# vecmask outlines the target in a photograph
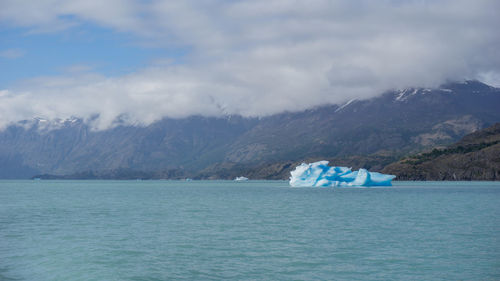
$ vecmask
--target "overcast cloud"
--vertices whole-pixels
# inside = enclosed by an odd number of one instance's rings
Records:
[[[168,64],[161,61],[122,76],[109,77],[90,71],[73,71],[57,77],[35,77],[12,88],[0,90],[0,128],[10,123],[37,116],[50,119],[76,117],[89,118],[99,115],[93,126],[100,129],[109,128],[117,117],[134,124],[148,124],[163,117],[184,117],[195,114],[218,116],[226,114],[240,114],[246,116],[262,116],[281,112],[300,110],[327,103],[339,103],[354,98],[369,98],[389,89],[412,87],[433,87],[449,80],[479,79],[500,87],[500,33],[499,0],[378,1],[348,0],[313,0],[301,1],[279,0],[225,1],[208,0],[176,1],[89,0],[40,0],[34,1],[0,0],[0,19],[3,25],[28,28],[32,34],[55,33],[87,23],[134,35],[134,44],[164,48],[185,48],[189,51],[181,64]]]

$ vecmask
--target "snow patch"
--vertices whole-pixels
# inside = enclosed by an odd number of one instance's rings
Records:
[[[453,90],[445,88],[440,88],[442,89],[438,89],[441,91],[451,93],[453,92]]]
[[[410,88],[406,88],[408,89],[401,90],[395,99],[397,101],[404,101],[406,100],[410,97],[417,94],[419,91],[419,89]]]
[[[334,111],[337,112],[338,112],[345,108],[357,100],[358,99],[353,99],[349,100],[349,101],[345,103],[341,106]]]

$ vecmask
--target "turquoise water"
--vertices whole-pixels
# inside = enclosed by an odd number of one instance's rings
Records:
[[[290,188],[286,182],[274,181],[225,182],[209,181],[178,182],[174,181],[0,181],[0,280],[305,280],[500,280],[500,182],[444,182],[396,182],[393,188]]]

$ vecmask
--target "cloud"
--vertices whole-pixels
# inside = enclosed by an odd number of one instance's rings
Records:
[[[496,13],[500,8],[500,2],[493,0],[468,1],[464,0],[407,1],[323,0],[300,1],[278,0],[226,1],[221,0],[189,1],[143,1],[121,0],[104,1],[88,0],[67,1],[53,0],[28,1],[6,0],[0,13],[0,20],[7,24],[29,28],[36,32],[51,32],[88,22],[117,31],[135,35],[136,43],[166,48],[185,48],[189,50],[182,64],[153,63],[149,66],[120,77],[106,77],[96,73],[70,73],[56,77],[37,77],[15,88],[5,89],[0,98],[0,125],[37,116],[49,118],[78,116],[89,119],[93,116],[100,115],[94,126],[101,129],[112,126],[117,117],[135,124],[147,124],[163,117],[183,117],[195,114],[214,116],[225,114],[240,114],[246,116],[261,116],[286,111],[300,110],[327,103],[337,103],[353,98],[369,98],[388,89],[415,86],[433,87],[447,81],[500,76],[500,36],[497,30],[500,20]]]
[[[496,87],[500,87],[500,72],[492,71],[488,72],[485,72],[479,73],[478,77],[480,81],[482,81],[487,84]]]
[[[18,58],[23,57],[25,53],[23,50],[14,48],[15,49],[8,49],[1,51],[0,52],[0,57],[7,59],[14,59]]]
[[[65,67],[62,69],[64,72],[76,74],[85,72],[89,72],[94,68],[90,65],[84,64],[74,64]]]

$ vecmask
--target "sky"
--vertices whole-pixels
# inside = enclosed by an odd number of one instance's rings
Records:
[[[192,115],[221,116],[236,114],[244,116],[265,116],[286,111],[298,111],[320,105],[342,103],[354,98],[365,99],[378,95],[387,90],[411,87],[436,87],[446,82],[477,79],[493,86],[500,86],[500,16],[500,1],[494,0],[306,0],[190,0],[178,1],[142,0],[0,0],[0,128],[35,117],[49,119],[84,118],[96,129],[107,129],[121,122],[136,125],[146,125],[165,117],[180,118]]]

